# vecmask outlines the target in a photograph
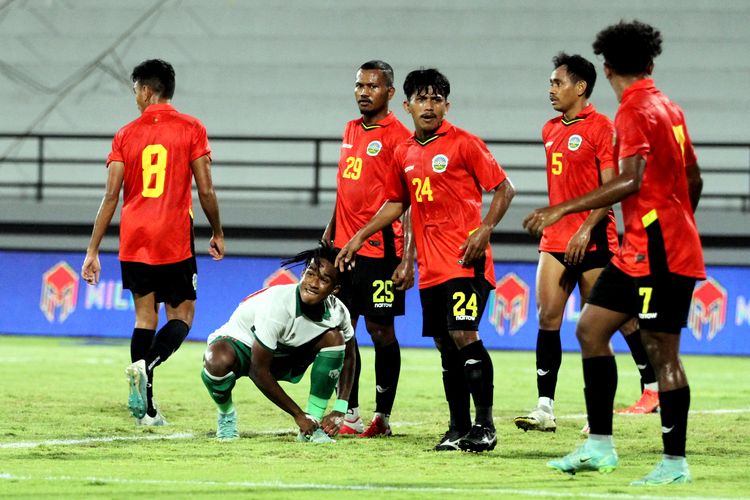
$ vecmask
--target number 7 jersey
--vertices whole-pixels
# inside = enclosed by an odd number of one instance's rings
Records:
[[[121,214],[119,260],[157,265],[180,262],[193,256],[192,171],[190,162],[211,153],[205,128],[199,120],[191,116],[179,113],[170,104],[155,104],[147,107],[140,117],[120,129],[113,139],[112,148],[107,160],[107,165],[116,161],[124,163],[123,202]]]

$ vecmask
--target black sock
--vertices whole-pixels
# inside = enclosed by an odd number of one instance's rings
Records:
[[[624,337],[630,349],[632,357],[638,369],[640,374],[641,392],[643,392],[645,384],[650,384],[656,382],[656,376],[648,357],[642,342],[640,330],[636,330],[631,334]]]
[[[584,389],[588,419],[591,434],[604,435],[612,435],[612,422],[614,398],[617,386],[617,368],[614,356],[602,356],[583,359]]]
[[[359,349],[358,344],[355,337],[354,341],[355,343],[356,363],[352,385],[348,401],[348,409],[359,408],[358,394],[359,390],[359,385],[361,370],[361,358]]]
[[[152,345],[154,337],[156,331],[152,329],[138,328],[134,328],[130,345],[131,363],[145,358]]]
[[[463,365],[463,369],[470,392],[473,398],[476,412],[476,423],[494,428],[492,413],[494,386],[493,380],[494,376],[492,361],[482,341],[480,340],[464,346],[459,352]]]
[[[545,397],[554,400],[558,374],[561,364],[562,352],[560,334],[560,330],[545,330],[539,329],[537,338],[536,351],[537,385],[539,397]]]
[[[679,456],[684,458],[686,446],[686,435],[690,402],[690,389],[687,385],[686,387],[664,392],[659,392],[660,413],[662,430],[662,437],[665,455]]]
[[[154,368],[168,359],[180,346],[188,334],[189,328],[187,324],[181,320],[170,320],[159,330],[154,339],[153,344],[145,357],[147,372],[153,371]]]
[[[390,344],[380,347],[375,344],[375,365],[376,387],[376,404],[375,411],[386,415],[390,415],[394,403],[400,372],[401,363],[400,348],[398,341],[396,340]]]
[[[446,399],[448,403],[450,415],[450,428],[464,434],[468,432],[472,425],[470,411],[470,393],[463,370],[461,358],[457,348],[451,338],[444,338],[441,350],[442,378]]]

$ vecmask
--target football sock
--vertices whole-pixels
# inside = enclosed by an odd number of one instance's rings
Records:
[[[614,356],[600,356],[596,357],[583,359],[584,391],[590,433],[597,435],[612,435],[612,420],[614,400],[617,384],[617,368]]]
[[[631,334],[624,337],[627,344],[631,352],[632,357],[638,369],[640,374],[641,391],[642,393],[646,385],[656,383],[656,377],[654,369],[648,359],[648,356],[642,343],[640,330],[636,330]]]
[[[662,431],[662,437],[664,449],[664,454],[676,457],[685,457],[686,435],[690,402],[690,390],[689,385],[685,387],[665,392],[659,392],[660,412]]]
[[[204,368],[201,373],[201,379],[208,390],[209,394],[217,406],[222,413],[230,413],[234,408],[232,397],[232,390],[236,382],[236,377],[235,373],[231,371],[224,376],[218,377],[211,374]]]
[[[335,389],[338,382],[338,374],[341,370],[343,365],[345,351],[343,345],[323,348],[316,356],[311,368],[310,381],[310,391],[307,404],[306,413],[320,420],[323,416],[329,401]]]
[[[385,425],[389,425],[389,417],[390,415],[383,413],[379,412],[375,412],[374,415],[374,417],[378,417],[378,416],[382,419],[385,424]]]
[[[145,358],[152,345],[156,331],[154,329],[134,328],[130,343],[131,363]]]
[[[168,359],[180,346],[188,334],[189,328],[187,324],[181,320],[174,319],[169,321],[159,330],[154,339],[153,344],[149,351],[145,357],[147,372],[153,371],[154,368]]]
[[[494,374],[492,361],[482,341],[478,340],[460,349],[459,353],[463,364],[462,368],[473,400],[476,412],[476,423],[485,426],[494,428],[492,413],[494,386],[493,382]]]
[[[359,408],[358,394],[359,390],[359,383],[361,371],[361,358],[359,349],[358,344],[355,336],[354,340],[355,344],[356,362],[353,379],[352,385],[348,401],[348,409],[350,410]]]
[[[385,346],[375,345],[375,367],[376,389],[376,402],[375,411],[384,414],[390,414],[392,410],[395,398],[400,372],[401,363],[400,346],[397,340]]]
[[[470,411],[470,393],[457,347],[451,338],[444,338],[440,352],[441,356],[443,386],[450,413],[450,428],[463,433],[468,432],[472,425]]]
[[[560,330],[545,330],[539,329],[537,337],[536,350],[537,385],[539,397],[545,397],[550,399],[554,399],[559,370],[561,365],[562,353],[560,334]]]

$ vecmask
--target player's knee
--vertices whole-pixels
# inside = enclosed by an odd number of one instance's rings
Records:
[[[342,332],[338,328],[334,328],[327,331],[323,334],[321,338],[320,347],[327,347],[342,346],[346,343]]]
[[[230,345],[226,342],[217,342],[208,346],[204,354],[204,367],[207,372],[213,376],[218,377],[222,377],[226,375],[232,370],[236,360],[236,355]]]
[[[596,343],[595,328],[589,322],[583,321],[579,321],[576,328],[576,336],[583,352],[590,351],[596,347]]]
[[[537,313],[539,328],[543,330],[559,330],[562,323],[563,314],[562,311],[554,311],[540,306]]]

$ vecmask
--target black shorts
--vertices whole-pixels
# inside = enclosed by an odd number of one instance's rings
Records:
[[[649,331],[679,334],[681,329],[686,326],[696,279],[671,273],[662,273],[641,277],[631,277],[612,264],[608,264],[601,273],[586,302],[600,307],[638,317],[640,328]]]
[[[564,260],[565,252],[546,252],[553,256],[557,260],[566,268],[566,272],[569,272],[578,276],[592,269],[603,268],[609,263],[613,254],[607,250],[603,252],[595,251],[585,253],[582,262],[576,265],[566,264]]]
[[[392,322],[392,317],[404,315],[405,309],[405,292],[396,290],[391,279],[394,271],[400,262],[398,258],[376,258],[356,256],[356,264],[350,277],[350,281],[343,284],[338,296],[348,308],[352,318],[361,315],[368,317],[382,318],[382,322]]]
[[[185,300],[195,300],[197,287],[197,266],[195,256],[180,262],[160,265],[152,265],[136,262],[121,261],[121,267],[123,288],[128,289],[134,294],[145,295],[154,291],[157,303],[165,302],[175,307]]]
[[[441,284],[420,290],[423,321],[422,336],[439,338],[447,336],[449,331],[478,331],[480,323],[489,294],[493,287],[486,280],[482,275],[472,278],[455,278]]]

